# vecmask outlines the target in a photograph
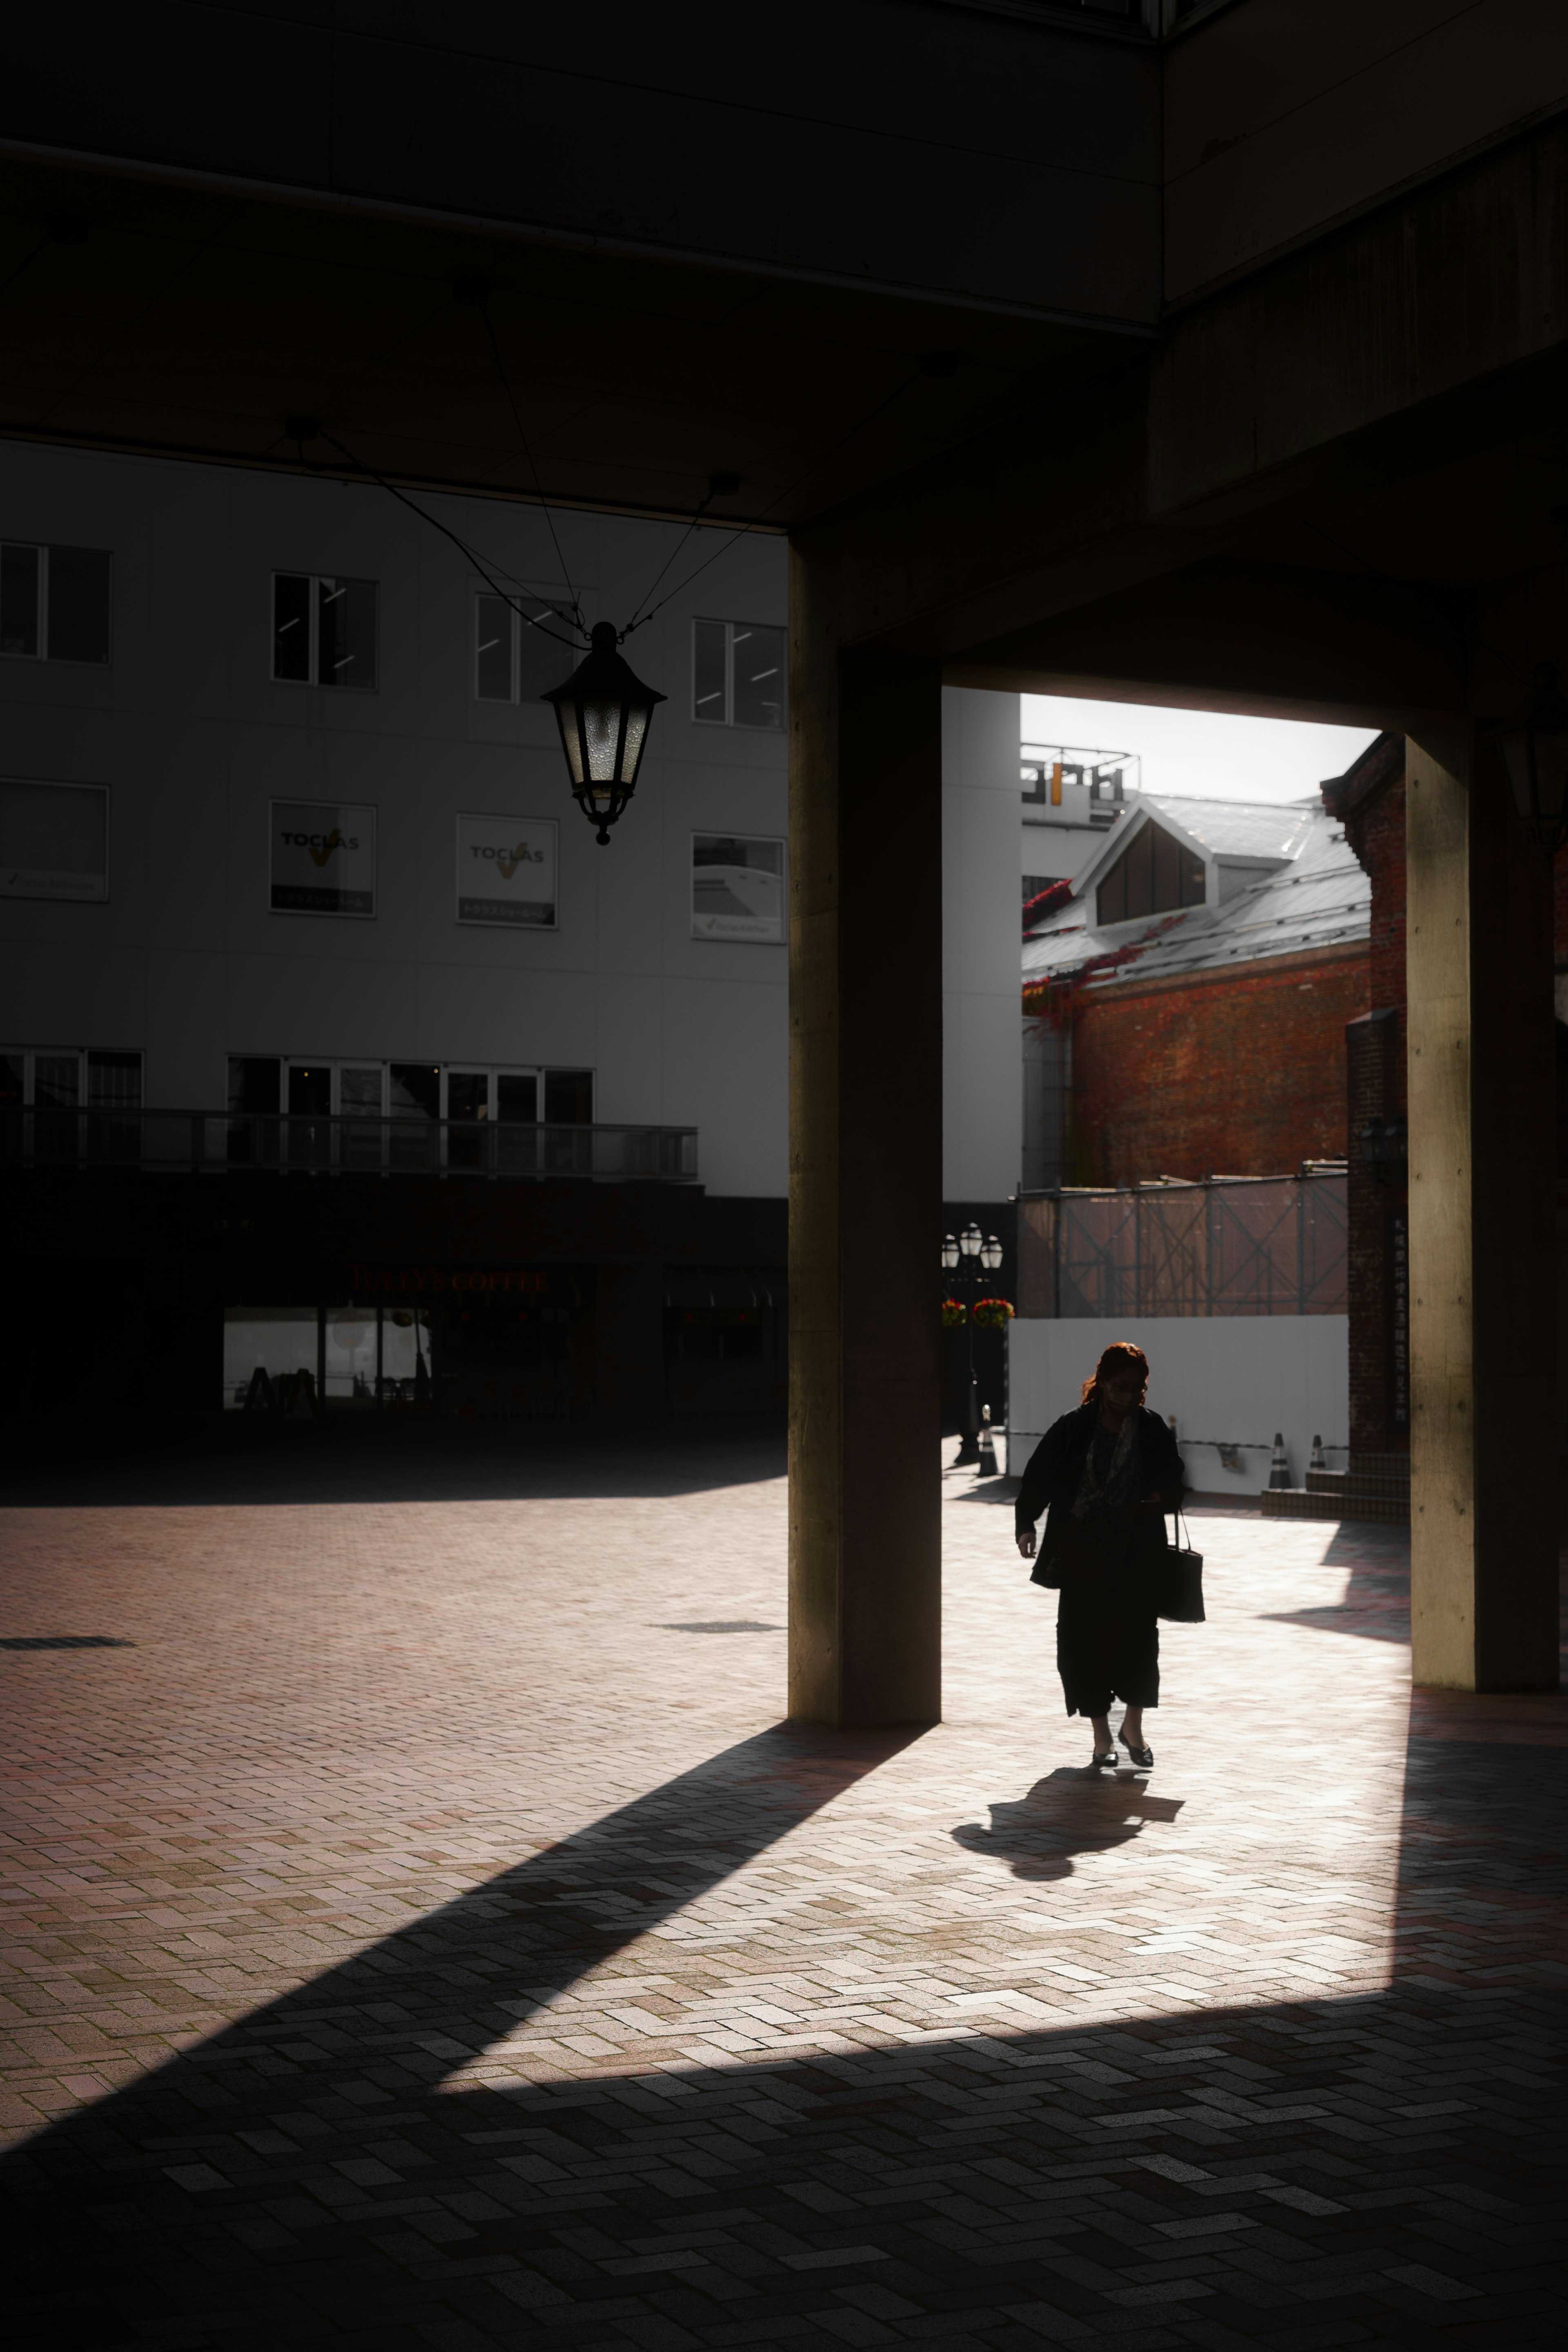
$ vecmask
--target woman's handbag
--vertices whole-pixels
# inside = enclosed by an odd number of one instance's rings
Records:
[[[1173,1517],[1177,1540],[1167,1543],[1163,1571],[1160,1582],[1156,1615],[1173,1622],[1197,1623],[1205,1622],[1202,1579],[1203,1555],[1190,1547],[1190,1532],[1178,1505]]]

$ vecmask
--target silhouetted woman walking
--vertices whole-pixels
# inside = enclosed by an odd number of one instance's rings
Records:
[[[1159,1702],[1158,1592],[1166,1548],[1163,1514],[1175,1507],[1184,1489],[1184,1470],[1171,1428],[1143,1405],[1150,1369],[1142,1349],[1119,1341],[1104,1349],[1094,1374],[1083,1383],[1081,1404],[1048,1430],[1028,1462],[1016,1501],[1018,1551],[1027,1559],[1036,1557],[1035,1525],[1044,1508],[1047,1520],[1033,1581],[1060,1588],[1057,1650],[1068,1715],[1083,1715],[1092,1721],[1095,1768],[1118,1762],[1108,1716],[1113,1696],[1126,1703],[1120,1738],[1135,1767],[1152,1768],[1153,1753],[1144,1743],[1142,1712]]]

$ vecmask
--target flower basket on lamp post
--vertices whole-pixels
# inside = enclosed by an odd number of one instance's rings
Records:
[[[1000,1297],[987,1297],[977,1300],[973,1310],[974,1322],[984,1328],[1002,1328],[1014,1318],[1016,1311],[1011,1302]]]
[[[963,1303],[956,1299],[947,1298],[942,1301],[941,1307],[942,1326],[945,1329],[962,1328],[966,1324],[968,1312]]]

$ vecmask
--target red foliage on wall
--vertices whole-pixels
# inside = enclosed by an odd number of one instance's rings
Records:
[[[1078,999],[1074,1035],[1074,1139],[1080,1181],[1125,1184],[1163,1174],[1194,1178],[1208,1172],[1268,1176],[1293,1171],[1303,1159],[1342,1156],[1347,1150],[1345,1024],[1367,1010],[1367,949],[1359,943],[1215,971],[1086,989]]]

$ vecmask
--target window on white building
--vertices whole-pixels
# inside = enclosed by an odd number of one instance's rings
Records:
[[[377,583],[365,580],[280,572],[273,573],[273,680],[371,691],[377,684]]]
[[[311,1057],[230,1055],[228,1061],[228,1108],[235,1116],[288,1114],[301,1118],[354,1117],[431,1121],[593,1124],[595,1075],[589,1070],[338,1059]]]
[[[142,1104],[142,1055],[139,1051],[18,1046],[0,1050],[0,1103],[49,1109],[138,1110]]]
[[[113,558],[108,551],[7,541],[0,546],[0,655],[28,659],[106,665],[110,658],[110,610]]]
[[[537,619],[523,616],[505,597],[480,593],[474,598],[475,640],[474,695],[479,700],[514,703],[535,699],[563,680],[581,657],[582,649],[570,633],[576,629],[568,606],[545,600]],[[542,600],[525,595],[524,604],[539,604]]]
[[[693,719],[700,723],[778,730],[784,728],[788,646],[784,627],[700,619],[693,623]]]

